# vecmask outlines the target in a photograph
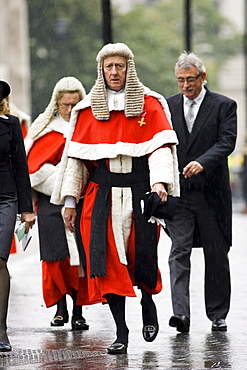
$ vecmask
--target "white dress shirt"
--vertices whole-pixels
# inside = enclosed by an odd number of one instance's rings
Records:
[[[195,104],[193,104],[192,108],[194,116],[194,118],[195,120],[198,113],[200,106],[204,98],[206,93],[206,89],[202,86],[202,89],[200,93],[194,100]],[[184,112],[184,116],[185,118],[188,112],[189,106],[188,102],[189,100],[184,94],[183,97],[183,104]]]

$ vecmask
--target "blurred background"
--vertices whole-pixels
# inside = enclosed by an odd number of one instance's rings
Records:
[[[32,121],[43,111],[49,102],[54,85],[63,76],[73,76],[78,78],[89,92],[96,78],[96,56],[101,47],[107,42],[125,42],[134,52],[138,76],[143,83],[166,97],[178,92],[174,71],[174,65],[180,53],[185,50],[194,52],[204,61],[207,71],[208,88],[233,98],[238,104],[239,130],[236,150],[229,159],[234,204],[236,210],[247,213],[247,159],[247,122],[246,113],[247,91],[247,64],[246,60],[247,40],[247,0],[120,0],[0,0],[0,78],[6,79],[12,85],[12,93],[10,99],[20,110],[30,115]]]

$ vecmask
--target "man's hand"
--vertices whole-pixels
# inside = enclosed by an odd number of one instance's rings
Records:
[[[195,161],[191,161],[190,163],[185,166],[183,170],[183,174],[185,178],[189,178],[193,176],[194,175],[196,175],[203,171],[203,167],[199,162]]]
[[[156,192],[159,196],[161,198],[161,202],[159,203],[165,203],[167,200],[167,195],[168,195],[164,185],[163,183],[155,183],[152,187],[151,192]]]
[[[77,213],[75,208],[65,208],[64,213],[63,215],[66,227],[72,232],[75,232],[75,222]]]

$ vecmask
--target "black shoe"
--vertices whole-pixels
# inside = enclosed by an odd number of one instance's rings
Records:
[[[158,333],[159,329],[157,314],[157,312],[155,304],[152,299],[152,297],[150,300],[146,300],[146,301],[142,298],[141,302],[142,308],[142,313],[143,325],[142,332],[144,340],[148,342],[152,342],[156,337]]]
[[[85,318],[81,317],[80,319],[74,319],[73,316],[71,322],[72,330],[87,330],[89,329],[89,325],[86,322]]]
[[[127,350],[128,344],[120,343],[112,343],[107,349],[107,353],[110,354],[126,354],[127,352]]]
[[[227,331],[227,325],[224,319],[215,319],[214,321],[213,319],[212,326],[212,331]]]
[[[150,342],[154,341],[157,335],[159,330],[159,326],[158,323],[155,325],[144,325],[142,331],[143,337],[145,341]]]
[[[190,328],[190,320],[186,316],[180,315],[173,315],[170,319],[169,321],[169,325],[172,327],[176,327],[177,331],[184,333],[189,332]]]
[[[68,323],[69,319],[68,313],[67,312],[64,316],[58,315],[54,317],[50,323],[51,326],[59,327],[60,326],[64,326],[64,323]]]
[[[2,341],[0,343],[0,352],[8,352],[12,350],[12,348],[10,344],[6,342]]]

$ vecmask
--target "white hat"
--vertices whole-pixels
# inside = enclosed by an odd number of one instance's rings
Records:
[[[64,77],[58,81],[54,88],[50,102],[44,112],[39,115],[34,121],[28,131],[28,136],[32,139],[38,136],[49,123],[54,114],[58,109],[58,98],[60,93],[65,93],[78,91],[80,96],[80,100],[84,98],[86,93],[84,88],[80,81],[74,77]]]
[[[133,117],[138,116],[143,112],[144,98],[144,87],[137,77],[134,60],[134,55],[127,45],[120,43],[111,44],[111,43],[104,46],[97,55],[96,60],[98,63],[98,76],[96,82],[91,91],[91,103],[93,114],[97,120],[108,120],[110,116],[107,103],[106,87],[103,72],[103,60],[108,57],[115,56],[121,56],[126,58],[127,62],[127,69],[125,89],[125,108],[124,110],[126,117]]]

